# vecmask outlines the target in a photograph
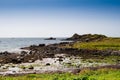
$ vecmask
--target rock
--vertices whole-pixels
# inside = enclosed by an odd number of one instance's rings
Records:
[[[44,47],[46,45],[44,44],[39,44],[39,47]]]
[[[22,62],[17,59],[11,59],[11,62],[15,64],[21,63]]]
[[[32,51],[30,51],[29,54],[30,55],[34,52]]]
[[[24,56],[28,53],[25,51],[21,51],[21,54],[19,55]]]
[[[59,44],[61,45],[65,45],[71,43],[69,42],[61,42]]]
[[[120,51],[113,51],[112,50],[111,55],[120,56]]]
[[[32,50],[27,54],[32,55],[36,53],[36,51]]]
[[[29,47],[36,47],[36,45],[32,45]]]
[[[27,69],[33,69],[35,68],[31,65],[27,67],[29,68]]]
[[[50,66],[50,63],[46,63],[46,66]]]
[[[5,56],[10,55],[10,53],[6,51],[4,52],[0,52],[0,55],[7,55]]]
[[[46,39],[44,40],[56,40],[56,38],[51,37]]]
[[[59,58],[58,61],[61,62],[64,60],[61,58]]]

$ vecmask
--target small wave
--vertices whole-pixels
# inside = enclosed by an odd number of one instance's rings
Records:
[[[28,52],[28,50],[18,49],[20,48],[16,48],[14,49],[2,50],[0,50],[0,52],[5,52],[6,51],[12,53],[21,53],[21,51],[24,51]]]

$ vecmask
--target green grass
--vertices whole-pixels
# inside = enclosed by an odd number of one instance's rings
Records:
[[[12,77],[8,76],[3,76],[5,77],[1,76],[0,79],[1,80],[120,80],[120,70],[112,69],[100,69],[95,71],[87,69],[83,70],[79,73],[77,74],[66,73],[60,74],[56,73],[52,74],[32,74],[21,76],[13,77],[11,76]]]
[[[102,60],[100,57],[96,59],[97,58],[93,59],[94,58],[87,59],[83,59],[82,62],[87,62],[92,63],[96,62],[94,63],[102,63],[115,64],[119,64],[120,62],[120,56],[105,56],[107,57],[102,57]]]
[[[77,42],[72,46],[73,48],[84,49],[91,49],[104,50],[108,49],[115,50],[120,50],[120,38],[108,38],[104,39],[100,41],[86,42]]]

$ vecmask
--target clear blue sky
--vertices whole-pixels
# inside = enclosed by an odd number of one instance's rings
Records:
[[[90,33],[103,34],[110,36],[120,37],[120,0],[0,0],[0,37],[51,37],[49,36],[58,37],[68,37],[75,33],[82,34]]]

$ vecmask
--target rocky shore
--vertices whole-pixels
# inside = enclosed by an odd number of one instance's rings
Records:
[[[77,68],[79,70],[85,67],[94,67],[99,68],[96,66],[106,66],[110,65],[110,64],[102,62],[90,62],[92,61],[87,62],[83,62],[83,60],[89,59],[87,60],[94,59],[92,60],[96,59],[99,60],[109,56],[120,56],[120,51],[118,50],[93,50],[85,49],[69,48],[65,46],[72,46],[74,43],[74,41],[79,41],[84,42],[100,40],[104,38],[106,38],[106,36],[102,35],[90,35],[92,34],[82,35],[83,36],[75,34],[70,38],[65,39],[68,40],[73,40],[73,42],[63,42],[56,44],[44,45],[46,44],[32,45],[28,47],[24,47],[20,49],[24,50],[20,52],[22,53],[10,53],[6,51],[0,53],[0,59],[1,67],[0,72],[4,72],[8,70],[9,70],[10,67],[20,68],[19,70],[23,69],[22,70],[22,72],[28,70],[28,72],[32,70],[32,73],[37,70],[39,73],[42,72],[59,72],[57,71],[65,72],[63,71],[68,72],[70,71],[74,73],[74,70],[75,72]],[[120,68],[119,63],[120,65],[120,59],[118,59],[117,64],[116,64],[113,66],[118,65],[114,68]],[[9,64],[6,66],[4,65]],[[23,51],[26,50],[28,51]],[[48,70],[51,69],[50,71]]]
[[[119,56],[120,56],[120,51],[110,50],[94,50],[82,49],[66,48],[63,46],[68,45],[72,45],[72,43],[66,42],[61,42],[63,43],[55,44],[48,45],[42,44],[36,45],[32,45],[28,47],[20,48],[22,49],[29,50],[27,51],[22,51],[22,52],[18,54],[19,53],[10,53],[6,51],[7,52],[1,52],[0,55],[0,62],[1,64],[12,63],[16,63],[14,64],[28,62],[33,62],[37,60],[42,60],[44,58],[53,58],[57,57],[54,55],[59,54],[64,54],[68,57],[73,56],[78,56],[84,59],[86,59],[93,58],[91,59],[98,58],[103,58],[101,57],[105,58],[103,57],[112,55]],[[59,55],[58,57],[60,57]]]

